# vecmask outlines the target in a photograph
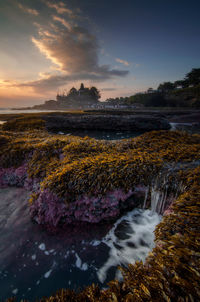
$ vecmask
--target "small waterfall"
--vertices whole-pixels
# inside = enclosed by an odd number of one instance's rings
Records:
[[[163,214],[164,212],[167,208],[177,197],[184,189],[182,184],[180,181],[176,180],[174,167],[171,167],[171,168],[159,173],[153,180],[151,184],[151,186],[147,187],[145,194],[143,208],[145,209],[147,205],[147,201],[149,200],[150,202],[151,212],[154,213]],[[170,178],[173,177],[173,180]]]
[[[174,131],[177,129],[177,124],[179,123],[170,122],[171,130]]]
[[[157,188],[156,187],[152,187],[151,192],[151,209],[152,213],[158,212],[156,213],[161,214],[165,211],[167,200],[167,188],[164,192],[157,190]]]
[[[146,209],[147,201],[148,196],[149,192],[149,187],[148,185],[145,191],[145,196],[144,200],[143,209]]]

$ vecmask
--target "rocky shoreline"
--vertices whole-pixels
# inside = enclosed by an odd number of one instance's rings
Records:
[[[16,118],[15,115],[4,116],[4,120],[8,121],[2,126],[3,130],[9,130],[20,129],[20,131],[26,130],[41,129],[45,129],[49,131],[53,131],[74,130],[78,129],[81,130],[96,130],[103,131],[101,130],[124,131],[139,131],[166,130],[170,130],[170,125],[168,121],[164,118],[160,116],[155,116],[151,114],[147,115],[139,115],[134,113],[106,112],[92,112],[55,112],[51,113],[25,114],[18,115]]]
[[[130,264],[128,269],[121,269],[124,277],[124,282],[112,281],[108,289],[101,291],[98,287],[93,285],[78,293],[67,289],[59,291],[56,295],[50,298],[56,301],[108,301],[112,296],[112,301],[121,301],[129,299],[134,299],[140,301],[177,301],[177,297],[192,297],[193,301],[199,301],[199,277],[200,270],[198,262],[199,238],[199,180],[200,136],[178,132],[162,131],[155,131],[147,133],[133,139],[129,139],[118,142],[105,142],[87,138],[68,137],[61,135],[51,135],[47,132],[36,131],[30,132],[7,132],[0,132],[0,160],[1,164],[0,177],[0,187],[17,186],[27,187],[32,193],[29,202],[31,217],[40,224],[48,229],[67,223],[80,222],[98,223],[117,218],[125,208],[138,206],[139,195],[143,201],[146,192],[147,194],[146,206],[149,207],[149,198],[154,194],[157,200],[164,204],[157,206],[164,215],[163,219],[156,229],[156,246],[144,263]]]
[[[129,111],[111,110],[103,110],[89,111],[61,112],[57,111],[48,113],[42,112],[37,113],[5,114],[0,114],[0,120],[9,122],[3,125],[3,130],[13,130],[20,126],[23,124],[25,130],[30,130],[30,120],[35,121],[35,125],[31,129],[45,129],[56,132],[66,130],[75,130],[79,129],[86,130],[95,130],[132,131],[139,131],[166,130],[170,130],[170,123],[190,123],[196,127],[200,127],[200,111],[197,109],[194,110],[190,109],[178,109],[174,110],[166,109],[159,110],[153,109],[144,109],[142,110]]]
[[[99,142],[94,139],[71,137],[35,132],[27,134],[21,134],[17,137],[10,132],[1,136],[1,140],[4,144],[1,152],[0,185],[1,189],[8,186],[23,187],[32,192],[29,202],[31,217],[39,224],[52,228],[77,222],[97,223],[114,219],[127,209],[132,209],[137,206],[141,206],[148,190],[150,195],[157,176],[169,162],[165,172],[166,177],[173,179],[168,181],[169,193],[173,190],[173,183],[175,177],[178,173],[175,162],[183,163],[192,157],[198,159],[198,138],[176,132],[161,131],[146,134],[134,139],[128,139],[117,143]],[[156,184],[156,191],[162,190],[162,182]],[[167,203],[162,208],[161,214],[165,211]],[[190,145],[195,140],[195,144]]]
[[[66,116],[60,115],[58,114],[54,116],[49,116],[47,115],[43,117],[46,123],[46,128],[49,130],[81,129],[100,130],[116,130],[114,131],[123,130],[121,131],[132,130],[136,131],[140,130],[143,131],[162,130],[166,130],[170,129],[170,125],[164,118],[149,116],[137,116],[133,114],[120,115],[106,114],[96,114],[94,115],[85,113],[81,115],[74,114],[70,114]]]

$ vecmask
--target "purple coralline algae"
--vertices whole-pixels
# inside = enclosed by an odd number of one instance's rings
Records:
[[[85,194],[74,201],[67,202],[67,198],[60,198],[53,192],[48,189],[41,190],[40,185],[41,180],[36,178],[33,179],[28,177],[27,168],[27,164],[25,163],[17,168],[12,167],[10,168],[0,168],[0,188],[5,188],[10,186],[23,187],[27,190],[36,194],[37,198],[36,197],[30,206],[30,210],[31,218],[39,224],[49,228],[50,229],[56,228],[61,226],[78,222],[97,223],[104,221],[108,221],[116,219],[121,213],[125,209],[129,207],[133,208],[138,205],[135,202],[138,197],[144,196],[147,189],[147,187],[140,185],[135,186],[134,191],[130,190],[126,193],[121,189],[116,189],[105,194],[105,196],[89,196]],[[165,211],[165,215],[167,215],[168,211]],[[173,202],[171,201],[169,205]]]
[[[0,168],[0,188],[4,188],[10,186],[23,187],[27,178],[27,166],[28,165],[24,164],[23,165],[17,168],[12,167],[8,168]]]
[[[4,188],[12,186],[23,187],[28,190],[36,193],[38,197],[30,206],[30,212],[32,219],[39,224],[55,227],[72,223],[77,222],[98,223],[102,221],[108,221],[117,218],[120,214],[120,204],[123,204],[129,197],[133,195],[133,191],[130,190],[128,193],[124,193],[122,189],[117,189],[111,192],[107,192],[105,196],[101,197],[95,197],[97,196],[90,197],[86,195],[82,196],[73,202],[67,203],[61,198],[60,198],[54,193],[47,189],[41,190],[39,184],[41,179],[36,179],[28,178],[27,169],[27,165],[25,162],[23,165],[17,168],[13,167],[7,168],[0,168],[0,188]],[[137,192],[136,188],[135,192]]]
[[[104,221],[113,219],[119,216],[120,212],[119,203],[124,202],[132,195],[132,191],[125,193],[121,190],[116,190],[112,192],[108,192],[103,198],[83,196],[74,202],[66,203],[60,198],[55,194],[50,192],[47,188],[39,193],[38,198],[31,205],[30,210],[32,218],[38,223],[56,227],[59,225],[72,223],[77,222],[81,222],[98,223],[104,220]]]

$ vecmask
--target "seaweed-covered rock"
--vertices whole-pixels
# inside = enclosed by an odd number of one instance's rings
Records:
[[[23,187],[25,185],[25,181],[27,177],[27,168],[26,164],[23,165],[17,168],[13,167],[7,168],[0,168],[0,188],[3,188],[9,186]]]
[[[71,301],[76,302],[95,301],[99,302],[116,301],[158,302],[163,301],[200,301],[200,285],[199,281],[200,271],[199,255],[200,245],[200,229],[199,225],[200,199],[200,165],[197,168],[181,173],[181,177],[184,181],[186,192],[182,193],[171,206],[170,213],[166,213],[161,223],[157,226],[155,231],[156,237],[156,246],[146,259],[145,263],[137,262],[134,264],[129,264],[128,268],[121,268],[123,279],[122,283],[116,280],[110,281],[107,289],[102,290],[97,286],[93,284],[78,292],[67,289],[62,289],[53,295],[47,298],[41,298],[40,302],[51,301],[60,302]],[[11,302],[13,300],[8,298],[7,302]]]
[[[106,219],[119,214],[120,204],[127,201],[134,194],[144,193],[148,185],[152,183],[153,177],[167,169],[171,172],[167,185],[180,182],[182,187],[176,200],[172,198],[170,207],[164,211],[164,218],[155,230],[156,240],[156,246],[146,259],[145,263],[139,262],[126,268],[121,268],[124,278],[122,282],[114,280],[109,283],[108,289],[100,290],[98,286],[92,285],[77,293],[64,288],[51,297],[41,299],[41,301],[136,301],[200,301],[200,285],[199,281],[200,271],[199,255],[200,245],[199,213],[200,209],[200,166],[196,167],[200,158],[200,136],[177,132],[160,131],[145,134],[137,138],[125,140],[117,143],[102,143],[88,138],[82,139],[73,137],[53,136],[46,133],[3,133],[9,137],[0,149],[1,177],[2,185],[13,185],[22,182],[23,177],[28,176],[25,182],[32,188],[33,193],[30,199],[30,206],[33,217],[38,220],[38,223],[55,225],[66,222],[70,210],[73,218],[93,222],[98,217],[103,217],[103,209],[105,207]],[[12,175],[16,175],[13,182]]]
[[[151,185],[157,174],[163,172],[164,168],[173,172],[168,184],[176,182],[174,175],[181,168],[181,164],[200,159],[200,135],[188,135],[184,133],[163,131],[147,133],[134,139],[129,139],[118,142],[104,142],[93,139],[59,135],[51,135],[45,132],[35,132],[23,133],[2,132],[10,139],[5,141],[0,151],[1,168],[0,173],[0,186],[24,186],[30,189],[33,193],[30,199],[32,217],[39,223],[44,225],[48,224],[53,226],[78,221],[85,221],[93,223],[97,223],[103,220],[113,219],[119,216],[123,211],[142,204],[147,186]],[[180,167],[175,171],[174,166]]]
[[[75,201],[68,204],[64,203],[62,199],[58,197],[55,193],[50,192],[50,191],[46,189],[38,195],[34,193],[31,200],[31,208],[30,206],[31,217],[40,224],[56,227],[60,225],[70,224],[76,222],[81,222],[98,223],[104,220],[108,220],[115,219],[119,216],[120,212],[119,202],[126,202],[127,198],[132,195],[132,192],[125,193],[121,190],[116,190],[112,192],[108,192],[105,196],[101,198],[84,196]]]

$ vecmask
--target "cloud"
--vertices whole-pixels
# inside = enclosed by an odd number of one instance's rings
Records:
[[[118,89],[116,88],[101,88],[101,91],[116,91]]]
[[[112,69],[109,65],[99,65],[98,61],[99,45],[96,36],[90,33],[89,30],[81,26],[76,25],[73,21],[53,15],[53,21],[58,23],[57,24],[51,23],[51,27],[45,28],[36,24],[38,29],[38,37],[32,37],[32,41],[42,54],[53,63],[60,72],[60,74],[52,75],[47,75],[45,79],[44,74],[43,74],[41,79],[21,84],[21,85],[33,87],[36,90],[42,90],[53,89],[75,80],[89,80],[96,82],[104,81],[116,77],[123,77],[129,74],[127,70]]]
[[[55,64],[57,64],[62,71],[71,73],[83,71],[98,71],[98,63],[97,65],[98,57],[97,58],[98,51],[98,47],[96,37],[88,32],[88,30],[81,27],[76,26],[74,27],[60,28],[59,32],[53,33],[48,30],[44,30],[40,29],[39,34],[39,38],[32,37],[33,43],[37,46],[42,53]]]
[[[126,66],[129,66],[130,64],[128,61],[120,59],[121,58],[116,58],[116,60],[115,58],[116,62],[120,63]]]
[[[38,40],[33,37],[32,36],[32,41],[35,45],[40,51],[42,53],[55,64],[59,66],[61,67],[59,68],[62,68],[62,64],[59,59],[58,59],[49,52],[45,46],[42,42]],[[45,31],[46,40],[51,38],[51,34],[47,31]]]
[[[93,82],[100,82],[111,79],[115,76],[125,76],[127,75],[127,71],[123,71],[109,70],[107,66],[103,66],[102,69],[97,72],[79,72],[68,75],[64,74],[59,75],[55,75],[41,74],[42,78],[38,80],[15,84],[14,86],[19,87],[31,87],[38,93],[54,91],[59,87],[66,85],[74,81],[82,81],[89,80]],[[110,90],[111,92],[111,88],[106,90]]]
[[[39,93],[58,90],[57,89],[74,81],[79,81],[88,80],[92,82],[101,82],[118,77],[125,77],[130,72],[127,70],[120,70],[116,68],[112,68],[108,65],[100,65],[98,61],[98,57],[100,50],[96,36],[90,32],[87,28],[80,26],[75,22],[73,11],[67,8],[63,2],[52,3],[51,1],[45,2],[48,7],[56,10],[58,14],[63,14],[67,13],[67,16],[63,15],[62,16],[56,15],[51,16],[51,20],[44,24],[34,23],[37,29],[37,35],[31,37],[33,43],[45,57],[54,65],[49,67],[54,70],[54,74],[41,71],[39,75],[39,79],[22,83],[14,84],[17,87],[26,87],[32,88],[34,92]],[[82,19],[76,19],[77,23]]]
[[[63,18],[57,16],[53,16],[53,20],[60,22],[61,24],[69,30],[71,30],[71,24]]]
[[[25,12],[35,16],[38,16],[39,14],[39,12],[35,9],[29,8],[19,3],[18,6],[19,8]]]
[[[73,15],[73,13],[71,9],[67,8],[63,2],[53,3],[52,3],[48,1],[46,3],[49,8],[52,8],[56,10],[58,14],[64,14],[66,13],[70,15]]]

